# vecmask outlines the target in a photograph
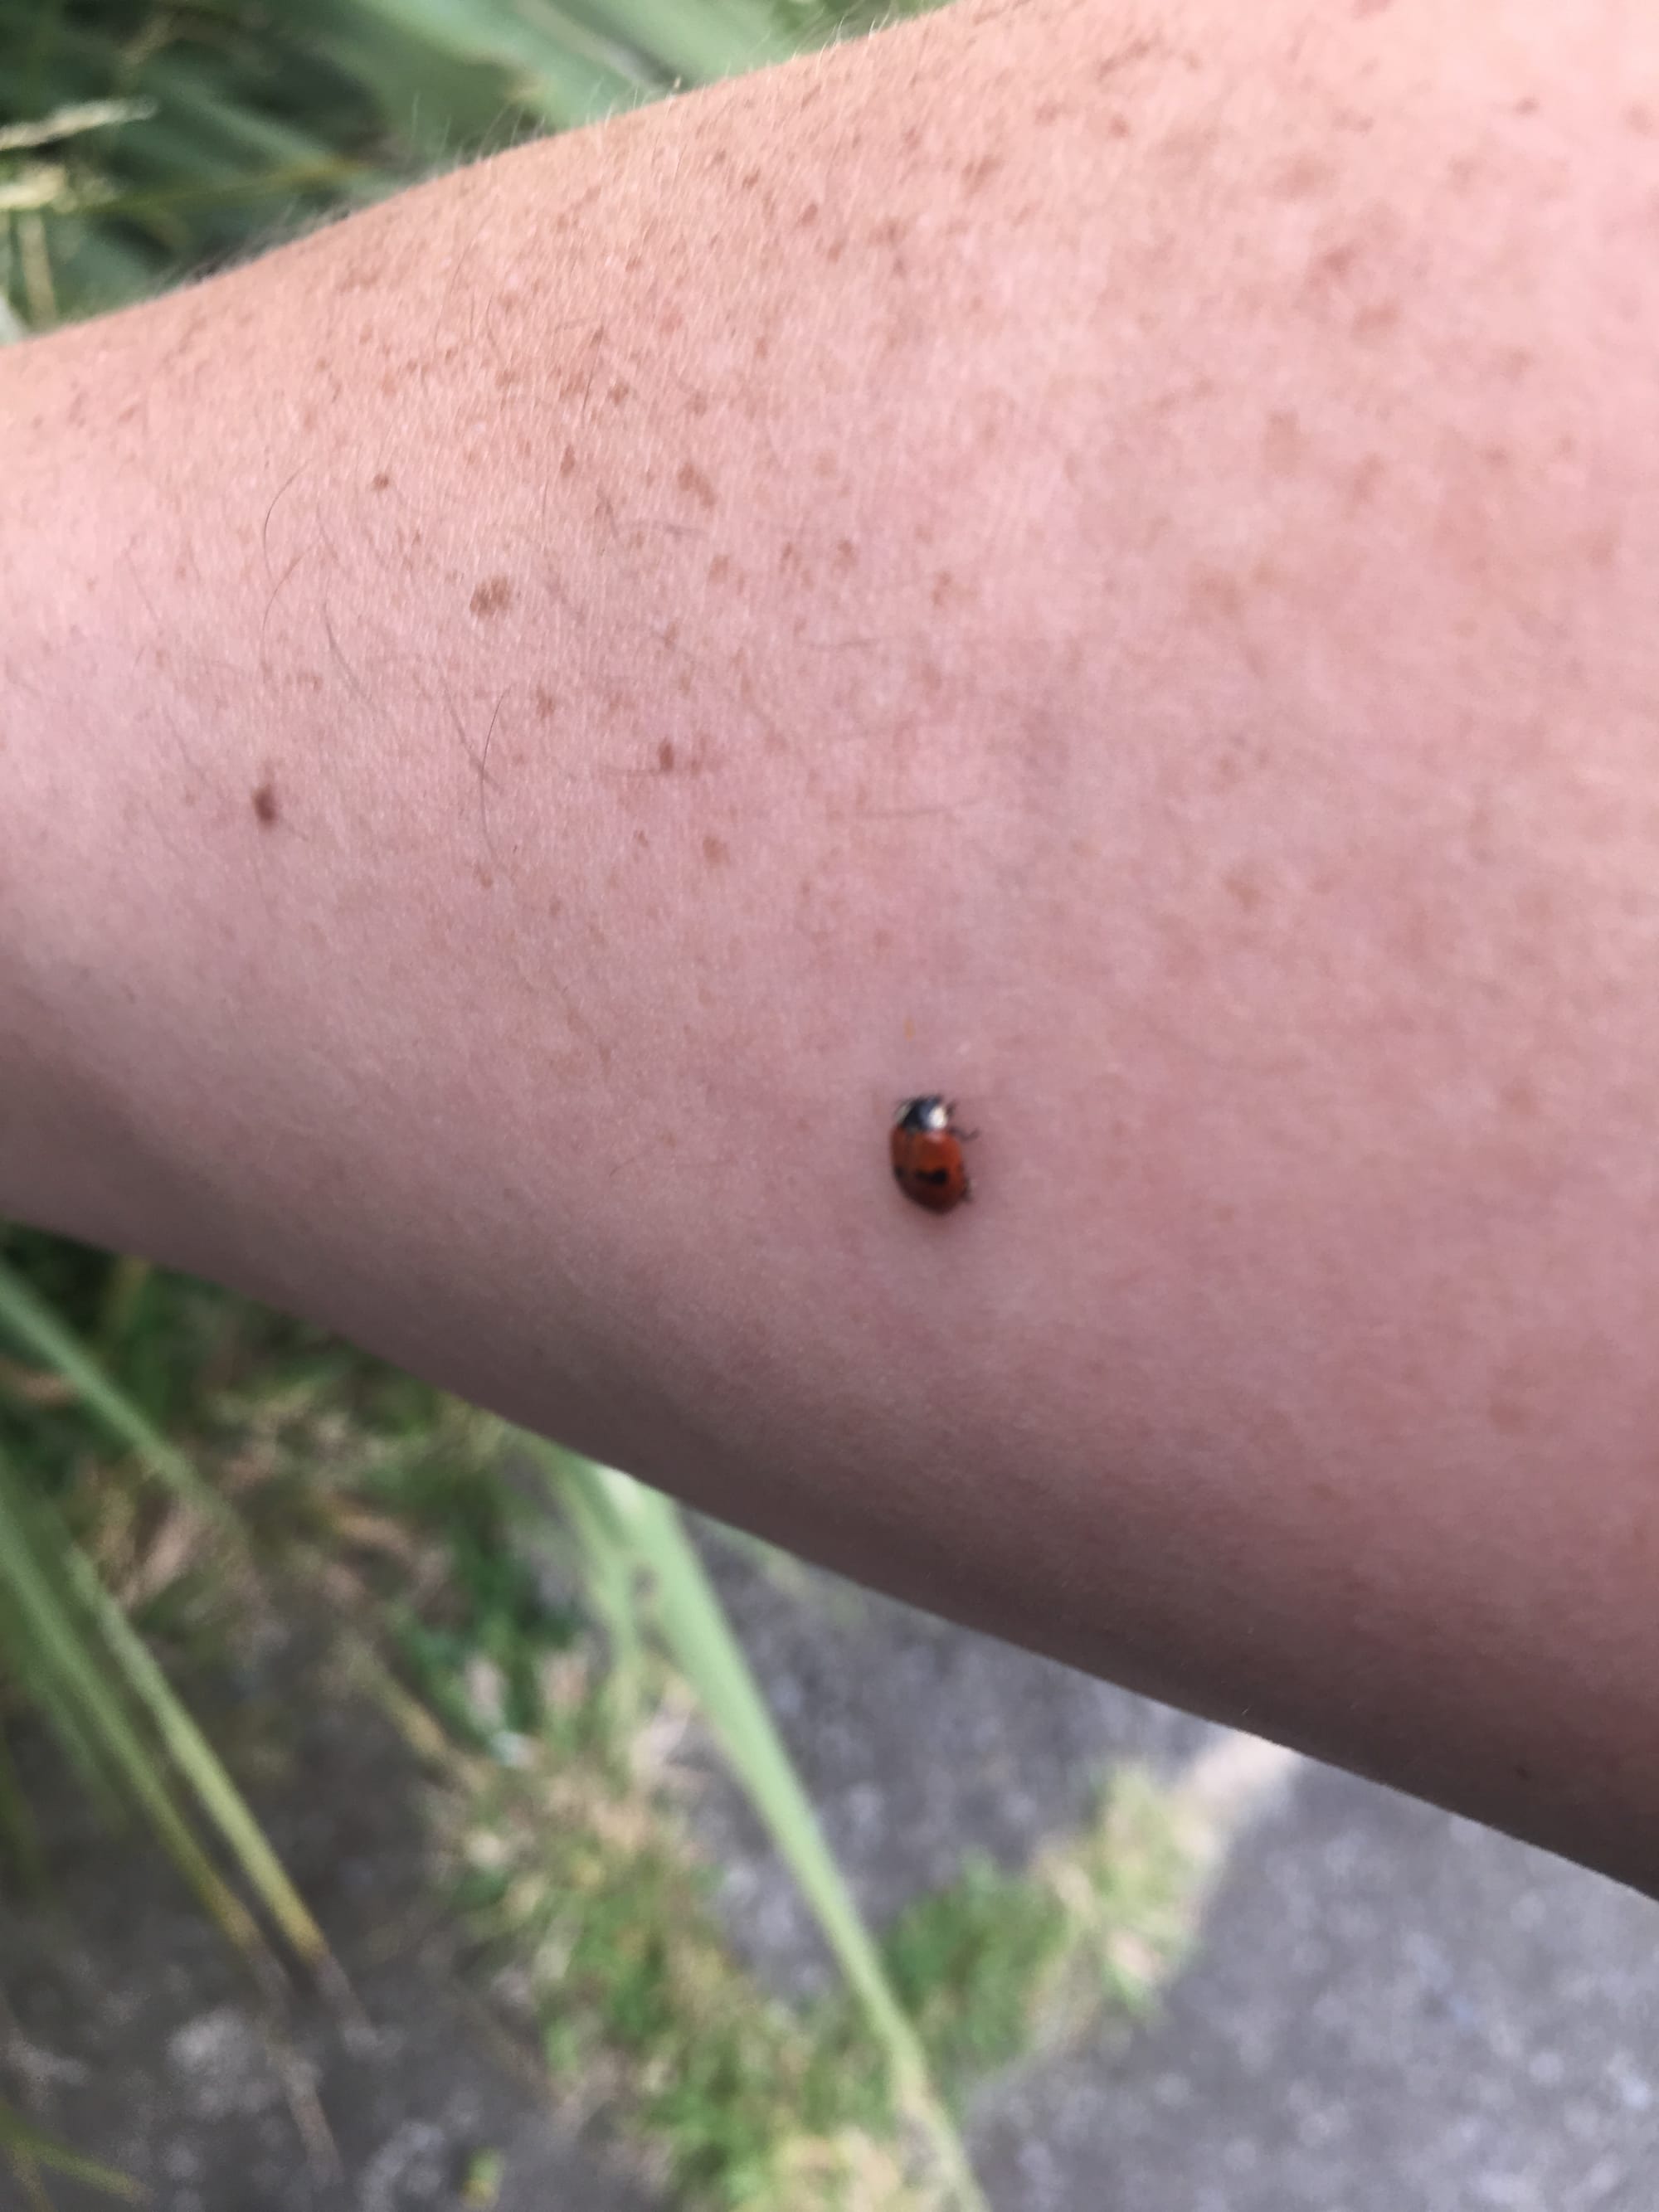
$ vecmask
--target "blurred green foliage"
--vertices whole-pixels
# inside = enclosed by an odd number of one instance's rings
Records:
[[[464,158],[769,63],[921,6],[877,7],[860,0],[193,0],[134,6],[111,0],[0,0],[0,301],[14,332],[142,298],[168,283],[240,258],[336,210],[362,204]]]

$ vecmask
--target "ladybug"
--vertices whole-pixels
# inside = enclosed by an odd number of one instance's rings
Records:
[[[953,1125],[954,1105],[940,1097],[931,1095],[912,1098],[900,1106],[890,1130],[890,1148],[893,1175],[907,1197],[927,1210],[944,1214],[971,1196],[963,1152],[963,1133]]]

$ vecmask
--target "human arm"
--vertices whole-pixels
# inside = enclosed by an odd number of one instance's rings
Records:
[[[1659,852],[1659,471],[1651,399],[1658,344],[1659,34],[1608,9],[1564,29],[1556,9],[1238,12],[1206,0],[1150,13],[1034,0],[940,18],[465,171],[201,287],[0,357],[0,1207],[236,1283],[848,1571],[1170,1698],[1274,1733],[1659,1887],[1656,1569]],[[979,1127],[973,1205],[937,1221],[904,1205],[884,1166],[894,1102],[939,1088]]]

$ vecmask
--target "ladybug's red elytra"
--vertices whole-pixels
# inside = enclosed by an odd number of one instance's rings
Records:
[[[900,1106],[890,1130],[890,1146],[893,1176],[908,1198],[929,1211],[947,1213],[971,1195],[963,1152],[963,1133],[954,1126],[954,1104],[934,1094],[910,1099]]]

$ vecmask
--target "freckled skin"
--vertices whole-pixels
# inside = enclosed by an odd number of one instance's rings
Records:
[[[801,1551],[1134,1686],[1413,1788],[1658,1890],[1659,1028],[1652,1012],[1659,915],[1658,10],[1508,0],[1502,9],[1261,0],[963,0],[884,33],[479,162],[120,317],[0,349],[0,1211],[229,1280]],[[965,1069],[996,1124],[995,1206],[929,1227],[882,1171],[878,1134],[896,1060]],[[901,1151],[929,1196],[968,1178],[935,1133]]]
[[[510,579],[500,574],[483,579],[474,590],[470,602],[471,612],[478,618],[486,619],[501,614],[513,604],[514,590]]]

